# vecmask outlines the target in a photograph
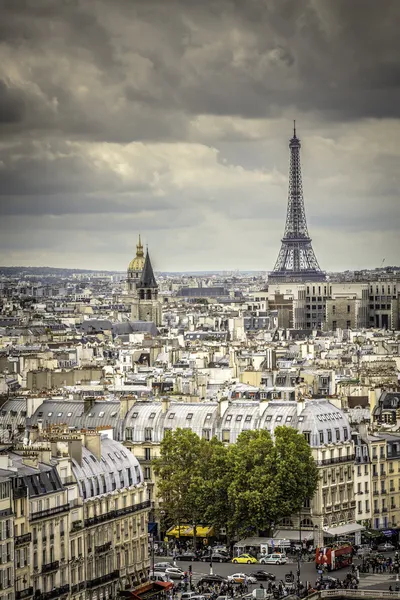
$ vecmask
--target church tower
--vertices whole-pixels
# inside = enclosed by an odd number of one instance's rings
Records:
[[[155,278],[148,250],[144,259],[143,248],[139,239],[138,250],[136,258],[130,264],[128,270],[128,292],[131,296],[132,307],[131,316],[133,321],[143,321],[154,322],[156,326],[160,326],[162,322],[161,311],[161,305],[158,299],[158,285]],[[142,262],[134,262],[143,259],[143,265],[138,278],[137,274],[138,270]]]
[[[128,294],[131,298],[135,296],[136,289],[138,284],[144,267],[145,261],[144,253],[140,235],[138,243],[136,247],[137,248],[136,255],[129,264],[127,272],[127,288]]]

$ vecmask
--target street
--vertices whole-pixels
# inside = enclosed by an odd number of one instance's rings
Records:
[[[226,577],[231,574],[238,572],[242,572],[248,575],[257,570],[264,570],[274,574],[277,582],[285,579],[285,574],[291,571],[297,582],[297,560],[283,565],[263,565],[257,564],[249,565],[245,564],[219,563],[213,563],[213,573]],[[396,581],[396,576],[388,573],[378,574],[360,574],[360,579],[359,588],[387,590],[390,584],[395,589]],[[210,574],[210,564],[197,561],[193,562],[181,561],[177,560],[175,565],[184,571],[189,572],[189,565],[192,565],[192,581],[194,585],[202,576]],[[305,584],[310,581],[313,586],[318,577],[315,567],[315,563],[313,562],[301,562],[300,571],[300,580]],[[344,568],[328,574],[331,576],[343,580],[351,568]],[[160,556],[162,557],[155,557],[155,563],[169,561],[173,565],[173,561],[172,557]],[[257,584],[249,584],[249,592],[260,585],[261,583],[265,586],[267,582],[258,582]],[[362,562],[357,558],[353,563],[358,565]]]

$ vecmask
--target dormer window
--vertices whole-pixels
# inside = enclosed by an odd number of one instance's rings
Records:
[[[251,415],[247,415],[245,419],[246,422],[250,422],[252,418],[252,417]]]
[[[209,412],[206,416],[206,420],[210,420],[212,416],[211,412],[210,414]]]
[[[230,422],[232,419],[232,415],[227,415],[226,420],[228,422]]]
[[[237,415],[236,420],[237,421],[241,421],[242,419],[242,415]]]
[[[186,417],[187,420],[191,420],[193,417],[193,413],[188,413]]]
[[[136,419],[138,416],[138,412],[134,412],[132,415],[132,419]]]
[[[276,418],[277,423],[278,422],[282,421],[282,415],[278,415]]]
[[[174,419],[175,417],[175,413],[172,413],[169,415],[169,419]]]

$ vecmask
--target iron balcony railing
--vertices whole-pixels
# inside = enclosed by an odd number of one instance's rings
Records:
[[[30,543],[31,539],[31,533],[27,533],[22,535],[14,537],[14,543],[16,547],[19,547],[27,543]]]
[[[59,561],[53,561],[53,562],[45,564],[42,565],[42,573],[47,573],[53,571],[58,570],[60,565]]]
[[[147,508],[151,507],[151,501],[146,501],[144,502],[127,507],[122,508],[118,510],[111,511],[107,513],[86,519],[85,519],[84,523],[85,527],[99,524],[113,520],[120,517],[134,513]]]
[[[15,592],[15,599],[18,600],[22,600],[29,597],[33,596],[33,587],[29,587],[22,590],[18,591]]]
[[[354,461],[356,455],[352,454],[348,456],[337,457],[333,458],[329,458],[323,459],[316,461],[318,466],[322,466],[326,465],[337,464],[353,461]]]
[[[108,541],[102,545],[98,546],[95,547],[95,554],[102,554],[108,552],[111,548],[111,541]]]
[[[87,588],[92,589],[106,584],[119,579],[119,571],[117,570],[111,573],[96,578],[91,580],[87,581]]]
[[[69,511],[70,510],[70,506],[69,504],[65,504],[60,506],[51,508],[44,510],[35,512],[30,515],[30,520],[32,521],[50,517],[56,515],[64,513]]]
[[[54,589],[48,592],[44,592],[36,596],[35,594],[35,600],[52,600],[53,598],[57,598],[64,595],[69,594],[70,588],[68,584],[67,584],[60,587]]]

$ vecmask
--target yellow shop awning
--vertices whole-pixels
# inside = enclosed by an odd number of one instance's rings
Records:
[[[194,529],[192,525],[183,524],[179,527],[176,525],[170,528],[166,533],[167,537],[194,537]],[[200,538],[205,538],[214,536],[214,529],[212,526],[204,525],[197,525],[196,528],[196,536]]]

